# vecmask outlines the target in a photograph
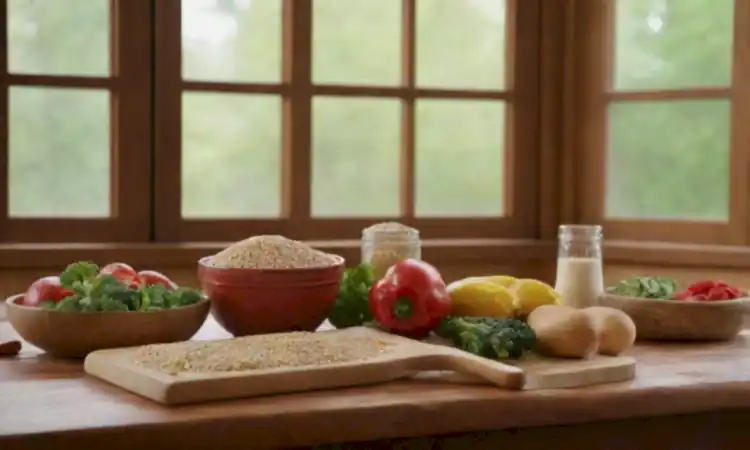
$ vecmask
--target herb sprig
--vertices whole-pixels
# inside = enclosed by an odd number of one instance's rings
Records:
[[[355,267],[346,269],[342,278],[338,294],[333,308],[328,318],[330,323],[337,328],[346,328],[355,326],[359,326],[372,321],[373,317],[369,309],[369,292],[375,281],[375,275],[372,267],[368,264],[361,264]]]

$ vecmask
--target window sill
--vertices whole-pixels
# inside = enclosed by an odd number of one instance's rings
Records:
[[[92,260],[102,264],[111,261],[123,261],[135,266],[150,267],[193,267],[201,257],[212,254],[226,247],[228,243],[207,242],[199,243],[87,244],[83,243],[61,244],[0,244],[0,269],[47,268],[58,268],[76,260]],[[549,260],[554,257],[554,243],[528,240],[476,239],[423,240],[423,258],[437,264],[499,264]],[[350,262],[360,260],[360,242],[355,240],[337,240],[308,242],[312,245],[325,251],[340,254]]]
[[[102,263],[119,260],[138,266],[179,267],[192,267],[200,257],[217,252],[228,244],[207,242],[201,243],[86,244],[0,244],[0,269],[49,268],[58,268],[76,260],[92,260]],[[626,241],[609,241],[604,246],[605,264],[621,265],[662,266],[668,267],[745,269],[750,267],[750,246],[723,246]],[[467,265],[487,264],[496,265],[535,262],[554,262],[556,244],[552,241],[500,239],[423,240],[423,257],[436,264]],[[359,241],[339,240],[309,242],[314,246],[343,256],[350,262],[359,260]]]
[[[629,241],[608,241],[604,247],[605,264],[626,265],[657,266],[693,268],[729,269],[750,269],[750,247],[746,246],[711,245],[653,242]]]

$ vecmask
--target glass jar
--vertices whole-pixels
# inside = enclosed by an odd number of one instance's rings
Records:
[[[561,296],[563,304],[577,308],[583,308],[596,305],[599,297],[604,291],[602,255],[602,228],[598,225],[560,225],[558,236],[558,248],[557,269],[555,289]]]
[[[421,259],[421,243],[419,230],[394,222],[384,222],[369,227],[362,230],[361,253],[362,262],[369,264],[373,267],[376,278],[380,279],[393,264],[405,259]]]

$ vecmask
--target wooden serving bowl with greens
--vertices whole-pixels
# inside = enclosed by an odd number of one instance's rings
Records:
[[[173,283],[151,284],[123,280],[109,274],[103,274],[94,263],[81,262],[72,264],[58,277],[46,277],[35,282],[25,294],[14,295],[6,300],[8,320],[23,339],[53,356],[68,358],[81,358],[93,351],[102,349],[184,341],[190,339],[201,327],[209,313],[210,303],[200,292],[192,289],[175,287]],[[40,297],[38,286],[41,282],[43,286]]]
[[[675,281],[667,278],[653,277],[631,277],[613,286],[607,288],[599,300],[599,305],[616,308],[628,314],[636,324],[638,340],[677,341],[719,341],[733,339],[742,329],[744,316],[750,302],[746,292],[740,291],[732,298],[721,300],[711,299],[701,295],[689,295],[687,290],[679,290]]]

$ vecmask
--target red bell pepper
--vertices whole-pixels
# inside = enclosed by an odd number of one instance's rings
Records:
[[[442,322],[451,310],[451,300],[444,281],[437,269],[425,262],[413,259],[407,259],[397,263],[388,270],[383,278],[372,287],[369,294],[369,306],[373,316],[384,330],[397,334],[417,339],[425,337]]]

